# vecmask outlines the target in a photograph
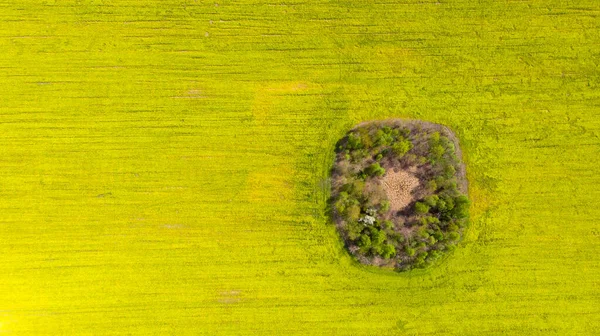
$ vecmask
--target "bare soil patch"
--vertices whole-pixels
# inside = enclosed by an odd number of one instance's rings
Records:
[[[389,169],[383,177],[382,183],[387,197],[390,203],[390,209],[393,211],[403,210],[414,201],[413,191],[419,186],[420,182],[416,176],[407,171],[401,170],[397,172]]]

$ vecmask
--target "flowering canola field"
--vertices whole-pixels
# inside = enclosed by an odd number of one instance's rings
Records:
[[[0,4],[0,303],[0,333],[20,335],[278,335],[583,335],[598,332],[600,309],[600,189],[600,4],[595,0],[551,1],[373,1],[261,1],[239,0],[86,1],[20,0]],[[459,136],[469,179],[471,223],[459,248],[436,268],[400,274],[359,265],[348,256],[327,216],[328,180],[335,142],[360,121],[389,118],[414,118],[448,125]]]

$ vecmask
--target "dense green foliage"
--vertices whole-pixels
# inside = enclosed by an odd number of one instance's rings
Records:
[[[468,198],[459,189],[459,182],[466,186],[466,181],[457,177],[457,170],[463,169],[456,153],[456,146],[448,137],[439,133],[449,131],[437,125],[426,123],[388,121],[383,123],[362,124],[348,133],[337,145],[336,166],[333,170],[332,214],[350,251],[362,262],[395,267],[398,271],[425,267],[437,261],[444,253],[454,249],[461,237],[467,223],[469,204]],[[391,211],[387,194],[376,188],[385,172],[392,169],[413,170],[419,177],[422,187],[414,193],[421,198],[415,201],[404,211]]]

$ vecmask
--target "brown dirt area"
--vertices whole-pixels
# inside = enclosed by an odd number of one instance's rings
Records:
[[[414,199],[412,192],[419,186],[420,182],[416,176],[407,171],[401,170],[397,172],[389,170],[383,177],[382,183],[388,199],[390,202],[390,209],[393,211],[397,211],[402,210],[411,203]]]

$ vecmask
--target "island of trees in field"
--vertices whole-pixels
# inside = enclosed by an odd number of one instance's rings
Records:
[[[362,263],[384,267],[392,267],[400,271],[416,268],[424,268],[438,260],[446,253],[453,250],[461,239],[467,225],[469,204],[464,166],[456,137],[447,127],[427,122],[403,120],[386,120],[359,124],[337,143],[335,161],[332,173],[331,215],[349,251]]]

